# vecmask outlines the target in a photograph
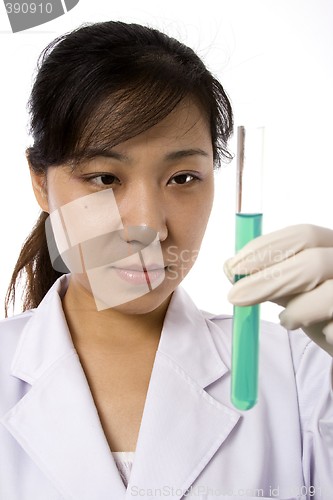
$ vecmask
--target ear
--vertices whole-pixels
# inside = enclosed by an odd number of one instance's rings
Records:
[[[45,212],[49,213],[48,199],[47,194],[47,184],[46,173],[36,173],[33,169],[28,157],[27,156],[32,184],[33,190],[37,201],[41,209]]]

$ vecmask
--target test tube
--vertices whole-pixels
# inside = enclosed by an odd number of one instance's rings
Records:
[[[262,179],[264,127],[250,127],[238,126],[237,131],[237,162],[236,185],[236,216],[235,247],[236,253],[251,240],[261,235],[262,229]],[[231,386],[231,400],[233,405],[240,410],[249,410],[257,403],[258,377],[259,345],[260,317],[260,304],[250,306],[234,306],[233,317]],[[235,283],[247,274],[234,276]]]

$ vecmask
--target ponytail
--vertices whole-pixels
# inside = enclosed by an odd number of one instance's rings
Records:
[[[37,307],[53,283],[63,274],[54,270],[52,266],[49,254],[45,230],[45,222],[48,216],[46,212],[41,213],[30,234],[24,243],[10,281],[5,300],[5,315],[8,316],[8,310],[11,303],[14,309],[16,288],[23,274],[25,274],[25,282],[23,292],[23,311]]]

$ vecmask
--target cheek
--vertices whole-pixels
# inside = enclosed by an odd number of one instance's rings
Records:
[[[193,234],[193,238],[197,239],[202,238],[206,228],[210,215],[212,208],[214,196],[214,183],[209,183],[202,192],[198,193],[198,194],[194,199],[191,206],[186,207],[187,213],[187,225],[189,229]]]
[[[50,167],[47,178],[47,183],[48,203],[51,212],[74,200],[79,198],[87,194],[83,187],[69,175],[60,167]]]
[[[199,249],[204,235],[212,208],[214,193],[213,186],[196,196],[188,203],[183,203],[178,214],[174,214],[173,223],[174,230],[169,234],[175,236],[177,246],[183,250],[189,250],[197,255]]]
[[[49,167],[47,174],[47,188],[48,202],[51,213],[63,205],[67,202],[67,192],[66,183],[62,182],[62,177],[60,167]]]

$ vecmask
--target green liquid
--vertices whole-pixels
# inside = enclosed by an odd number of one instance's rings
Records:
[[[255,405],[257,400],[258,378],[258,363],[259,341],[260,317],[260,305],[254,305],[252,306],[234,306],[233,327],[232,360],[231,387],[231,400],[234,406],[241,410],[247,410],[251,408]],[[236,252],[253,239],[261,235],[262,227],[262,214],[236,214]],[[235,275],[235,282],[244,277],[244,275]]]

